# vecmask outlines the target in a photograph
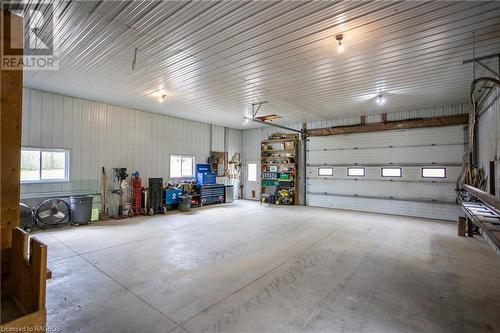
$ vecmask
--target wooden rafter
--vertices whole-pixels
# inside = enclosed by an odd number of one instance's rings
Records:
[[[325,136],[354,133],[360,133],[382,131],[404,129],[447,126],[456,125],[464,125],[468,123],[468,114],[462,114],[460,115],[442,116],[436,117],[412,119],[396,121],[389,121],[377,123],[363,123],[356,125],[334,127],[313,129],[307,130],[307,136]]]

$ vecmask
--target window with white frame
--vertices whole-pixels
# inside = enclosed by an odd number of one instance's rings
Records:
[[[446,178],[446,168],[422,168],[422,178]]]
[[[355,167],[350,167],[348,168],[347,169],[347,175],[350,176],[361,176],[361,177],[365,176],[365,168]]]
[[[402,168],[383,168],[382,167],[381,172],[382,177],[401,177],[402,175]]]
[[[247,180],[253,182],[257,181],[257,164],[253,163],[249,163],[247,166]]]
[[[329,167],[319,167],[318,170],[318,175],[321,176],[333,176],[333,168]]]
[[[194,171],[195,157],[187,155],[170,155],[170,178],[174,178],[193,177],[194,175]]]
[[[21,182],[24,183],[48,182],[69,181],[69,150],[65,149],[33,148],[21,148]]]

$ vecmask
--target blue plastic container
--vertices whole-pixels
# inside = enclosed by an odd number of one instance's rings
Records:
[[[178,204],[179,200],[179,196],[182,195],[182,189],[176,189],[170,188],[165,190],[164,200],[166,205],[174,205]]]
[[[196,173],[211,173],[211,169],[210,164],[196,164]]]
[[[196,164],[196,177],[197,183],[202,184],[200,185],[212,184],[216,184],[216,174],[211,171],[211,168],[209,164]]]

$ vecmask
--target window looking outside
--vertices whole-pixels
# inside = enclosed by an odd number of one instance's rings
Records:
[[[170,155],[170,178],[194,177],[193,168],[195,161],[195,156],[175,155]]]
[[[247,177],[248,181],[257,181],[257,164],[253,163],[249,163],[247,166],[248,175]]]
[[[59,149],[48,149],[26,148],[21,148],[21,182],[41,182],[64,181],[68,181],[69,177],[69,150]]]

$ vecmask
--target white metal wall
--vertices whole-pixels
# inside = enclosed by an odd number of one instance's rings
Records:
[[[460,212],[455,203],[455,184],[460,173],[465,137],[464,126],[450,126],[444,127],[351,134],[309,138],[307,145],[307,204],[311,206],[327,207],[384,213],[450,220],[455,220]],[[447,172],[446,179],[422,179],[421,174],[421,167],[445,167]],[[402,177],[381,177],[381,167],[402,167]],[[364,167],[366,173],[364,177],[347,176],[347,168],[350,166]],[[320,166],[330,166],[334,168],[333,176],[325,177],[317,175]]]
[[[500,89],[497,88],[495,92],[492,93],[484,105],[484,109],[479,111],[478,130],[477,142],[478,152],[478,164],[487,172],[488,180],[487,191],[489,191],[490,174],[489,169],[489,162],[495,160],[500,160],[500,103],[498,99],[500,96]],[[500,187],[500,174],[497,174],[496,187]]]
[[[211,149],[212,151],[223,152],[225,147],[226,142],[225,141],[225,128],[220,126],[212,125],[211,126]]]
[[[169,154],[193,154],[198,162],[205,162],[209,155],[210,147],[210,125],[203,123],[107,104],[54,94],[26,88],[23,92],[22,146],[34,147],[70,148],[70,181],[66,183],[36,184],[22,184],[21,189],[22,198],[63,195],[81,193],[94,193],[100,191],[100,170],[103,165],[109,170],[113,167],[125,167],[130,171],[139,171],[142,178],[157,177],[169,178]],[[227,129],[232,139],[228,147],[232,153],[241,151],[241,130]],[[212,143],[214,147],[224,147],[224,136],[216,136]]]
[[[257,170],[260,170],[260,143],[262,139],[262,128],[257,129],[247,130],[243,131],[242,158],[242,180],[244,185],[243,188],[243,197],[246,199],[256,199],[260,197],[260,182],[248,182],[247,165],[249,163],[257,163]],[[257,194],[253,198],[251,194],[253,190]],[[258,179],[260,179],[260,175],[258,175]]]
[[[240,155],[240,160],[241,162],[242,148],[242,131],[237,129],[225,128],[225,146],[227,150],[228,154],[228,158],[230,161],[234,154],[239,153]],[[241,181],[241,168],[240,171],[240,178],[233,178],[227,179],[227,185],[234,185],[234,191],[233,193],[234,199],[238,199],[240,185]]]
[[[230,160],[232,156],[236,153],[240,153],[240,157],[241,159],[242,147],[242,131],[236,129],[226,128],[226,133],[225,137],[226,145],[225,143],[228,153],[228,157]]]

